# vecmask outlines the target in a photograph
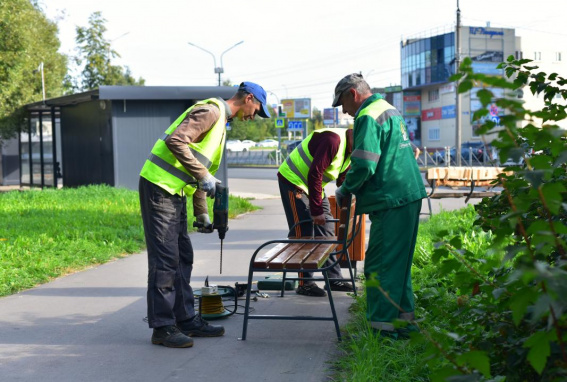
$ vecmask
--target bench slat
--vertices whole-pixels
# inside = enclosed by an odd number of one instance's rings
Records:
[[[470,187],[472,181],[468,180],[443,179],[437,181],[437,186],[458,187]],[[496,185],[492,183],[495,179],[493,180],[475,180],[475,186],[482,187],[492,187]]]
[[[286,269],[301,269],[304,261],[316,250],[320,243],[309,243],[297,251],[283,266]],[[319,236],[313,237],[309,236],[305,236],[300,239],[309,240],[313,239],[315,240],[336,241],[338,237],[334,236],[325,237]],[[279,263],[278,265],[274,265],[279,268]]]
[[[302,264],[306,258],[307,258],[312,254],[314,250],[316,250],[319,244],[314,243],[310,244],[306,244],[291,257],[287,263],[282,264],[282,268],[289,269],[302,269]]]
[[[303,265],[303,269],[316,269],[321,268],[330,255],[335,249],[337,246],[337,244],[319,244],[315,250],[311,254],[308,258],[304,260]]]
[[[254,268],[267,268],[268,266],[269,261],[273,259],[275,257],[290,244],[286,243],[280,243],[261,256],[256,258],[253,264]]]
[[[465,197],[469,196],[469,192],[460,192],[462,193],[454,192],[444,192],[442,193],[437,193],[430,196],[428,196],[432,199],[453,198],[458,198]],[[495,196],[499,194],[499,192],[493,192],[488,191],[484,192],[473,192],[470,196],[470,198],[479,198],[490,197]]]
[[[268,265],[268,269],[283,269],[286,262],[299,250],[307,244],[300,243],[291,243],[275,257],[269,261]]]

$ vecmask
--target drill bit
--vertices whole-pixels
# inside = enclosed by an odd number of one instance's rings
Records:
[[[220,253],[220,274],[222,274],[222,263],[223,247],[223,239],[221,239],[220,242],[221,242]]]

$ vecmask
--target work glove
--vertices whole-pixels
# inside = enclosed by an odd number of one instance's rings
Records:
[[[314,216],[312,215],[311,217],[315,225],[325,225],[326,223],[326,219],[325,214],[320,214],[322,215]]]
[[[213,231],[213,225],[210,220],[208,213],[204,213],[196,216],[196,221],[199,225],[198,229],[198,232],[203,233],[212,233]]]
[[[347,197],[350,193],[344,190],[341,185],[341,187],[337,188],[335,192],[335,196],[336,202],[340,209],[342,206],[343,199]]]
[[[209,173],[208,172],[206,176],[205,177],[198,181],[198,188],[206,193],[207,197],[214,198],[216,188],[216,184],[220,184],[222,182],[221,181],[217,179]]]

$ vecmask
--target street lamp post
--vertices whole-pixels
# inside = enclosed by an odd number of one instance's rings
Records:
[[[277,100],[276,115],[276,119],[280,117],[281,106],[280,105],[280,100],[278,96],[273,92],[269,90],[267,90],[268,93],[273,95],[276,99]],[[281,143],[281,128],[277,128],[278,138],[278,154],[276,155],[280,155],[282,146]],[[278,158],[277,162],[280,163]]]
[[[459,81],[457,81],[455,85],[456,102],[455,105],[455,113],[456,135],[455,139],[456,155],[456,165],[461,167],[461,141],[462,137],[461,116],[461,99],[458,88]],[[459,68],[460,64],[460,53],[461,55],[460,40],[461,14],[459,6],[459,0],[457,0],[456,22],[455,37],[455,73],[458,73]]]
[[[288,97],[288,90],[286,85],[284,84],[281,85],[284,87],[286,94],[286,100]]]
[[[45,98],[46,98],[45,94],[45,90],[44,71],[44,64],[45,63],[41,62],[36,70],[33,71],[33,73],[38,73],[38,71],[41,75],[42,87],[42,98],[44,105],[45,103]]]
[[[230,50],[243,43],[245,41],[240,41],[227,49],[221,53],[220,58],[220,66],[217,67],[216,59],[215,55],[211,52],[197,45],[190,42],[188,42],[188,44],[197,48],[204,51],[212,56],[214,61],[214,72],[218,74],[218,86],[221,86],[221,74],[224,72],[222,60],[223,55]]]
[[[107,53],[108,57],[108,62],[110,62],[111,56],[111,46],[112,42],[113,42],[129,34],[131,32],[126,32],[108,41],[108,49]],[[116,53],[115,51],[114,53]]]

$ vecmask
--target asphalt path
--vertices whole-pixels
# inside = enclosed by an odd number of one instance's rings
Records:
[[[187,349],[171,349],[150,344],[151,331],[144,320],[146,313],[145,299],[147,270],[146,252],[133,255],[60,278],[26,291],[0,299],[0,381],[82,381],[208,381],[327,381],[332,359],[337,357],[337,339],[332,322],[255,320],[249,323],[247,341],[241,341],[244,301],[239,299],[236,314],[214,321],[226,327],[226,335],[218,338],[195,338],[195,347]],[[246,281],[249,259],[260,243],[275,238],[284,238],[287,232],[285,216],[279,198],[275,169],[228,169],[228,185],[232,194],[256,198],[252,201],[263,209],[231,220],[224,244],[223,270],[220,274],[220,244],[217,234],[191,234],[195,255],[192,283],[194,288],[202,287],[207,276],[211,284],[232,286]],[[267,291],[269,298],[259,297],[251,306],[257,313],[278,314],[324,315],[330,312],[328,299],[299,296],[292,291],[282,298],[272,291]],[[333,296],[341,325],[347,322],[352,298],[345,293],[334,292]],[[433,208],[453,209],[464,206],[464,200],[442,199]],[[334,184],[327,185],[328,194],[334,193]]]

